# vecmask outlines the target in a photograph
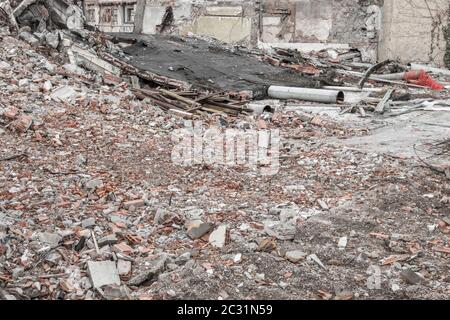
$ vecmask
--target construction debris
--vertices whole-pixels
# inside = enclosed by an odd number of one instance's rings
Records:
[[[0,74],[0,226],[0,299],[154,299],[195,298],[286,299],[296,298],[317,299],[447,298],[449,240],[448,193],[450,143],[448,137],[450,71],[423,65],[404,65],[391,61],[375,64],[362,63],[360,51],[345,49],[324,50],[306,54],[287,49],[253,50],[239,46],[230,46],[208,38],[131,35],[108,35],[85,28],[82,10],[70,1],[54,0],[12,2],[0,0]],[[269,176],[261,173],[271,165],[267,162],[249,166],[251,152],[240,158],[225,152],[227,138],[241,148],[239,133],[249,141],[256,141],[257,159],[277,153],[277,173]],[[194,132],[188,146],[194,147],[180,158],[192,166],[173,162],[174,132]],[[211,162],[200,152],[209,134],[225,154],[222,162]],[[382,287],[375,289],[367,285],[381,271]],[[174,12],[167,10],[160,31],[169,27]],[[199,123],[210,130],[198,139]],[[274,148],[277,136],[281,137],[278,152]]]

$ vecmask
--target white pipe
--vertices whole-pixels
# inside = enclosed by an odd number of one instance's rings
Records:
[[[293,87],[275,86],[270,86],[268,90],[268,95],[273,98],[280,99],[296,99],[308,101],[327,103],[333,103],[335,104],[344,102],[345,95],[344,95],[343,91],[316,89]]]
[[[382,88],[369,88],[363,87],[365,88],[361,89],[357,87],[349,87],[331,86],[323,86],[323,89],[331,90],[335,90],[347,92],[382,92],[386,90]]]

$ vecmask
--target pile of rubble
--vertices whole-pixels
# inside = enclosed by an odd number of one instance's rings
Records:
[[[249,95],[194,90],[180,81],[137,68],[106,36],[85,30],[70,30],[69,14],[62,24],[49,11],[45,31],[34,25],[23,26],[35,12],[59,2],[37,1],[17,15],[2,2],[2,9],[10,19],[0,38],[0,184],[0,299],[176,299],[180,298],[241,299],[269,298],[288,299],[446,298],[450,292],[448,262],[450,252],[449,185],[445,175],[431,171],[412,159],[344,147],[331,138],[365,137],[368,130],[325,115],[308,112],[284,100],[246,103]],[[280,172],[274,176],[265,176],[241,166],[209,165],[180,166],[170,161],[173,144],[171,132],[184,126],[183,118],[200,118],[205,125],[244,130],[279,129],[284,138],[280,152]],[[377,85],[379,77],[366,72],[357,75],[342,67],[345,60],[357,58],[357,54],[340,55],[339,62],[329,62],[336,56],[331,52],[306,57],[301,68],[293,53],[277,51],[272,60],[285,55],[282,67],[297,69],[304,75],[320,75],[347,86],[360,82],[360,87],[345,90],[345,99],[329,107],[369,117],[368,112],[381,115],[434,108],[445,103],[445,93],[414,87],[413,91],[401,92],[407,84],[400,81],[397,93]],[[397,65],[386,63],[378,68],[379,73],[402,72]],[[53,32],[58,35],[58,45],[47,40]],[[440,153],[448,155],[448,149],[443,142],[439,147]],[[18,21],[19,38],[14,37],[14,21]],[[258,54],[263,61],[268,55]]]

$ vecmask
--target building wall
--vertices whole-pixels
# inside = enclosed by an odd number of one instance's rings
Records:
[[[444,34],[444,28],[448,20],[449,12],[449,0],[386,0],[383,10],[383,30],[380,41],[379,52],[380,59],[397,59],[403,62],[419,62],[430,63],[440,67],[444,66],[444,57],[447,43]]]
[[[132,3],[142,1],[142,18],[140,30],[144,33],[153,34],[159,33],[185,35],[191,33],[213,37],[226,42],[239,43],[251,46],[279,45],[296,47],[301,50],[319,50],[328,46],[339,48],[352,47],[360,49],[364,60],[370,62],[388,58],[409,62],[414,61],[432,63],[438,66],[443,66],[446,43],[442,27],[447,24],[449,0],[128,0]],[[122,23],[102,23],[96,18],[95,22],[102,31],[112,31],[133,32],[132,26]],[[112,2],[123,4],[124,0],[87,0],[102,6]],[[170,8],[172,15],[168,24],[163,22]],[[100,15],[100,8],[96,14]]]
[[[376,61],[376,50],[382,0],[359,0],[356,6],[354,0],[227,0],[223,1],[207,0],[188,1],[184,0],[146,0],[146,7],[142,29],[143,33],[156,33],[166,10],[169,6],[173,9],[174,17],[172,28],[166,29],[166,33],[185,35],[189,33],[210,36],[226,42],[239,42],[255,47],[259,42],[268,43],[296,43],[319,44],[323,43],[348,44],[363,48],[370,60]]]
[[[262,17],[261,30],[261,41],[268,43],[298,43],[309,44],[309,47],[321,47],[313,44],[323,43],[339,45],[346,44],[361,49],[366,61],[377,61],[377,51],[378,37],[381,26],[381,9],[383,5],[383,0],[282,0],[272,1],[262,1],[262,9],[260,13]]]

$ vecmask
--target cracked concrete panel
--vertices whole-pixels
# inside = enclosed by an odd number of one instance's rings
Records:
[[[303,40],[314,41],[327,41],[329,38],[333,23],[332,18],[332,2],[327,0],[299,0],[296,5],[296,35]]]

